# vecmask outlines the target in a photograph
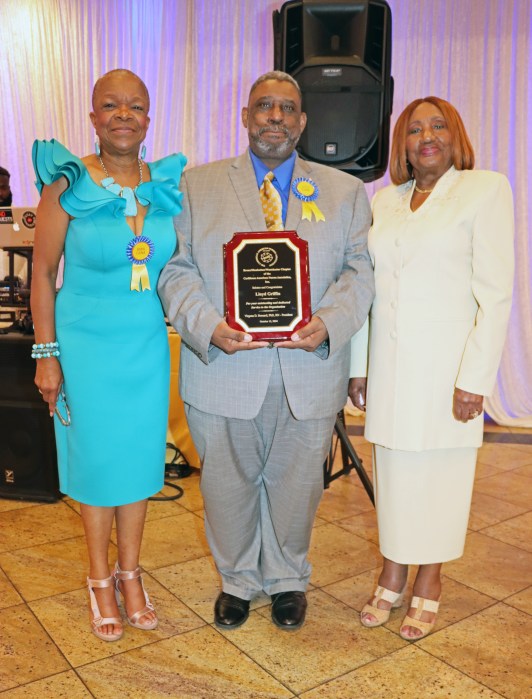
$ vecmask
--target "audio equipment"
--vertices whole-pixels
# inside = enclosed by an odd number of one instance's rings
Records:
[[[302,158],[336,167],[369,182],[384,175],[388,162],[389,136],[393,96],[393,79],[391,75],[391,11],[385,0],[292,0],[283,4],[280,11],[273,12],[274,44],[274,68],[290,74],[296,79],[302,91],[303,109],[308,115],[307,125],[296,148]]]
[[[54,502],[59,497],[56,450],[53,423],[49,415],[48,406],[42,400],[34,383],[35,360],[31,359],[31,346],[34,341],[33,336],[11,333],[6,335],[0,335],[0,497],[15,499]]]

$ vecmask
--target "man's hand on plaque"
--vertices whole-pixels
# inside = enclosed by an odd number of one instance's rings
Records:
[[[298,330],[291,336],[291,340],[273,343],[275,347],[291,349],[302,349],[309,352],[314,352],[322,343],[328,339],[328,331],[323,321],[317,316],[312,316],[310,322]]]
[[[252,341],[252,336],[244,332],[232,329],[225,321],[221,321],[216,327],[211,338],[211,343],[219,348],[227,354],[231,355],[238,351],[246,350],[250,350],[267,347],[269,343],[264,341]]]

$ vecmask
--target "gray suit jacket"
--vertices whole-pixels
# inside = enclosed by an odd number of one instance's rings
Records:
[[[349,340],[366,319],[374,294],[373,270],[367,249],[367,234],[371,219],[369,203],[362,181],[335,169],[296,158],[293,178],[310,177],[319,187],[318,205],[326,221],[302,220],[301,201],[290,192],[285,229],[296,230],[301,239],[308,240],[312,312],[322,319],[329,333],[329,352],[259,348],[228,355],[209,343],[217,323],[224,319],[223,246],[237,232],[266,230],[252,161],[247,152],[235,159],[223,160],[184,171],[180,186],[183,192],[183,211],[175,220],[178,242],[175,253],[161,274],[158,288],[168,319],[181,336],[180,389],[183,400],[202,411],[227,417],[250,419],[257,415],[266,394],[275,351],[279,354],[286,395],[292,412],[298,420],[332,416],[345,405],[349,371]]]

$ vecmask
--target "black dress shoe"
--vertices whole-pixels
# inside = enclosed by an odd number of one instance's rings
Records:
[[[287,630],[295,630],[300,628],[304,623],[307,605],[306,597],[304,592],[296,591],[289,591],[271,595],[272,603],[272,609],[271,614],[273,622],[280,628]]]
[[[218,627],[225,629],[233,629],[242,625],[247,619],[249,615],[249,610],[250,602],[225,592],[221,592],[216,601],[214,609],[215,617],[215,622]]]

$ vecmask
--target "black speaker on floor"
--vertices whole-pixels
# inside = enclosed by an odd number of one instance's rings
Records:
[[[354,175],[367,182],[377,179],[385,173],[388,161],[390,121],[393,98],[393,79],[391,75],[391,11],[385,0],[293,0],[283,4],[280,11],[273,12],[274,42],[274,68],[291,74],[298,82],[303,93],[303,108],[308,117],[307,126],[301,137],[297,150],[302,158],[332,166]]]
[[[48,407],[40,398],[34,383],[35,360],[31,359],[31,346],[34,341],[33,337],[14,333],[0,336],[0,497],[5,498],[54,502],[59,496],[56,450],[53,423],[48,413]]]

